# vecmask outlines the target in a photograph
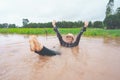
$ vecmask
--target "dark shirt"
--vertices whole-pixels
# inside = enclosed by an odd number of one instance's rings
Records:
[[[84,26],[78,35],[77,36],[75,42],[71,43],[68,43],[64,41],[60,33],[57,28],[58,27],[54,27],[54,31],[56,32],[58,38],[61,45],[61,46],[68,47],[73,47],[78,46],[81,36],[82,35],[85,30],[86,32],[86,28]]]

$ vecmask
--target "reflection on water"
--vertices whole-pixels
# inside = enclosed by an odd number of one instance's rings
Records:
[[[120,38],[113,38],[115,39],[109,38],[104,38],[104,43],[114,45],[118,45],[119,47],[120,43]]]
[[[0,45],[4,44],[2,45],[7,44],[12,44],[18,42],[24,42],[26,37],[21,35],[0,35]]]
[[[82,37],[79,46],[79,53],[77,54],[72,53],[72,49],[68,48],[59,47],[59,43],[58,39],[54,36],[49,36],[46,40],[46,37],[42,36],[38,36],[38,40],[42,43],[49,48],[53,49],[54,48],[60,48],[62,54],[57,56],[51,57],[46,57],[40,56],[29,50],[29,46],[28,39],[29,36],[25,35],[0,35],[0,80],[120,80],[120,75],[119,77],[120,72],[119,71],[120,65],[119,60],[120,62],[120,56],[119,52],[120,48],[120,38],[113,39],[109,38],[90,38]]]

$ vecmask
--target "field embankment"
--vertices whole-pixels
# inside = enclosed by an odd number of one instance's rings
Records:
[[[1,34],[39,34],[46,35],[44,34],[50,35],[54,35],[55,33],[53,29],[54,28],[1,28],[0,31]],[[90,36],[105,37],[120,37],[120,29],[111,30],[107,30],[98,28],[88,28],[86,32],[85,31],[84,36]],[[78,34],[80,32],[80,28],[59,28],[59,30],[61,34],[65,34],[69,33]]]

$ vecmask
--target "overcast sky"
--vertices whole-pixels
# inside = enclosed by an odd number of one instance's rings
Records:
[[[22,19],[25,18],[29,19],[30,22],[49,22],[53,20],[54,19],[58,21],[66,20],[69,21],[75,21],[80,20],[84,21],[86,20],[88,21],[103,20],[105,16],[106,5],[108,2],[108,0],[0,0],[0,23],[8,23],[12,24],[15,23],[17,25],[21,26],[22,24]],[[118,7],[120,7],[120,0],[115,0],[115,10]]]

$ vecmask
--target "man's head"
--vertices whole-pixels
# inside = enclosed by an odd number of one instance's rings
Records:
[[[68,33],[65,38],[67,43],[72,43],[74,40],[74,35],[70,33]]]

